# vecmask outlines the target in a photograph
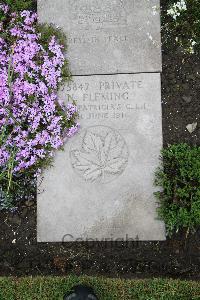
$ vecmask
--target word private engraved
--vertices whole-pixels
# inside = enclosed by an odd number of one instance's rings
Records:
[[[71,21],[79,25],[97,27],[96,29],[102,29],[100,28],[116,25],[118,26],[123,25],[127,25],[127,13],[124,7],[124,4],[122,0],[112,0],[114,1],[106,0],[99,1],[97,0],[92,0],[88,1],[82,0],[76,0],[78,1],[71,0],[71,6],[72,10],[71,17]]]
[[[103,126],[92,126],[83,131],[80,135],[78,139],[73,145],[70,151],[71,162],[73,168],[85,181],[89,182],[93,182],[106,183],[111,181],[115,179],[122,174],[125,169],[128,162],[128,157],[129,155],[127,145],[123,137],[115,130],[109,127]]]

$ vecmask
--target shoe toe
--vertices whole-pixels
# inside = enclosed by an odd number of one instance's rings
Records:
[[[77,294],[75,293],[71,293],[73,294],[67,295],[66,296],[65,295],[64,300],[77,300],[78,298],[77,299]]]

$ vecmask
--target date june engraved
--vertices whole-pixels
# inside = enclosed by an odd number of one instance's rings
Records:
[[[129,155],[127,146],[125,141],[123,137],[115,130],[109,127],[103,126],[94,126],[87,129],[79,136],[77,144],[70,150],[70,155],[73,168],[85,181],[91,182],[95,182],[106,183],[111,181],[115,179],[122,174],[125,169],[128,162],[128,157]]]

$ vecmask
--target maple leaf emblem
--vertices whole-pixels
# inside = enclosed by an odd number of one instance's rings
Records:
[[[72,161],[73,168],[80,173],[85,180],[93,182],[98,180],[104,182],[110,181],[115,177],[121,174],[124,170],[127,164],[128,160],[128,151],[127,146],[124,140],[119,133],[112,129],[108,127],[100,126],[96,126],[86,130],[82,138],[81,145],[80,149],[75,149],[71,151]]]

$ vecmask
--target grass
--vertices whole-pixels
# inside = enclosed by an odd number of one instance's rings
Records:
[[[56,300],[63,299],[63,294],[71,290],[74,285],[82,283],[92,286],[95,290],[100,300],[132,300],[136,299],[143,300],[180,300],[178,299],[185,300],[200,299],[200,282],[184,281],[168,279],[157,279],[135,280],[110,279],[98,277],[92,277],[82,276],[83,277],[72,276],[68,277],[39,277],[31,278],[33,277],[19,278],[0,278],[0,300]]]

